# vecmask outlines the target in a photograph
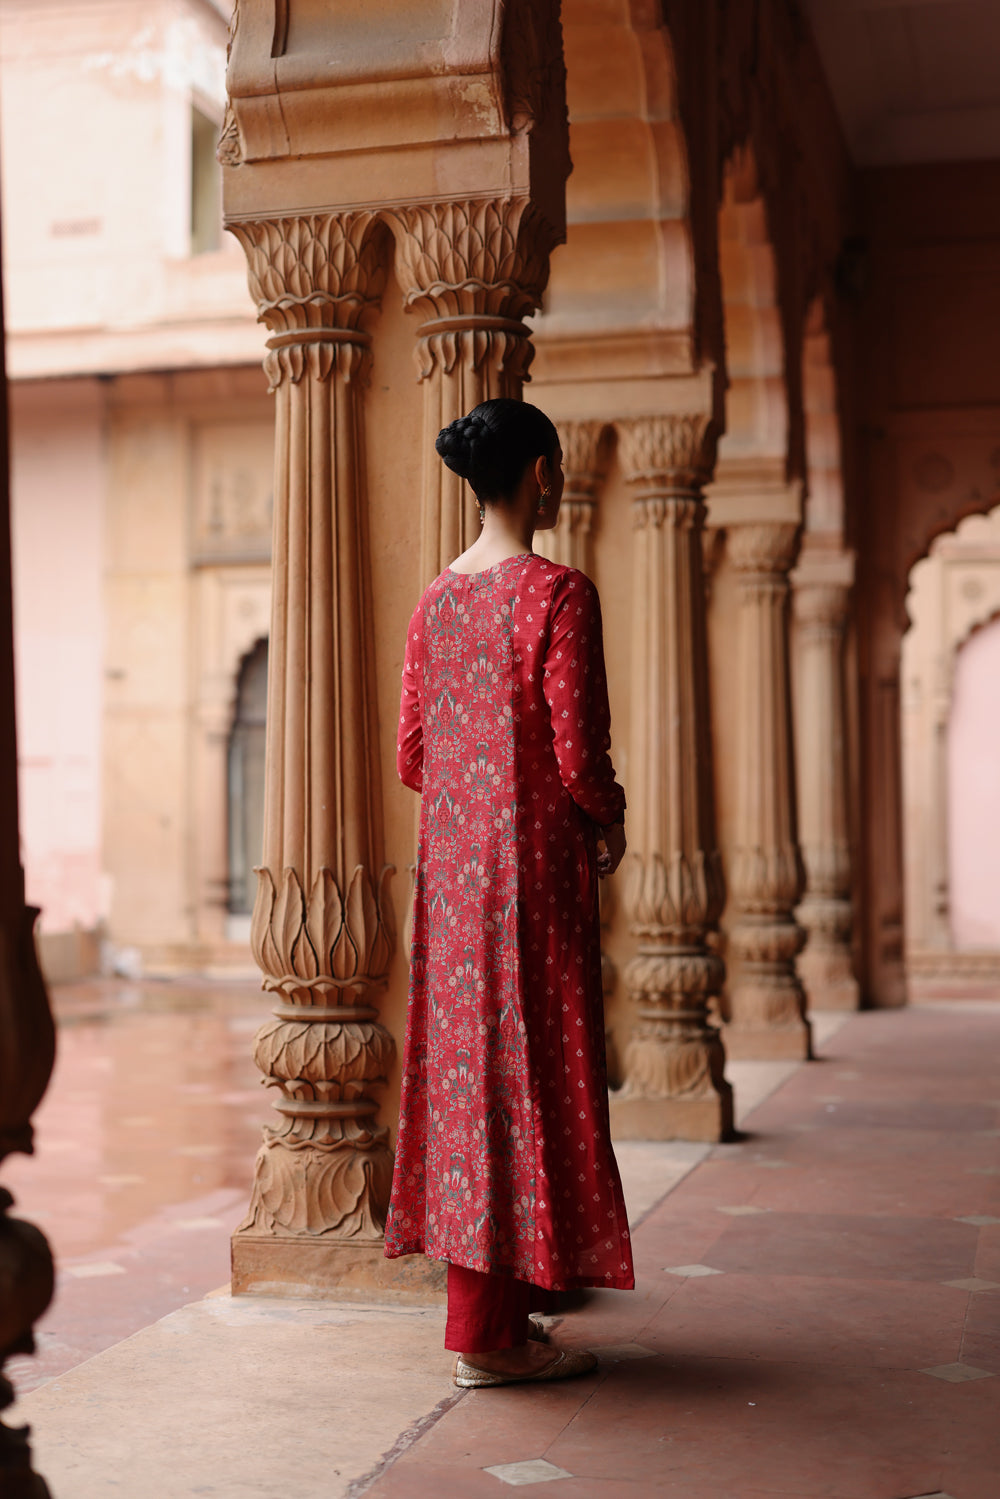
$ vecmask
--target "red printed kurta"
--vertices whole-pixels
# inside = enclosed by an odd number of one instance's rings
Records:
[[[476,575],[445,571],[426,591],[411,620],[405,656],[398,755],[400,778],[422,794],[399,1134],[386,1244],[388,1257],[417,1252],[480,1271],[505,1272],[547,1288],[599,1285],[627,1288],[634,1284],[626,1214],[609,1132],[596,873],[597,825],[619,820],[625,804],[609,758],[610,732],[599,601],[594,587],[581,572],[524,553]]]

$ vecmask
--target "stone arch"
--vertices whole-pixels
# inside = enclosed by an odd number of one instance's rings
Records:
[[[951,764],[955,669],[964,645],[1000,615],[1000,493],[989,514],[967,515],[953,530],[938,535],[910,571],[905,605],[909,626],[903,638],[901,658],[901,733],[907,929],[907,964],[913,978],[966,966],[956,954],[952,924],[953,853],[949,806],[955,785]]]
[[[906,604],[912,568],[928,555],[938,538],[959,530],[968,519],[987,515],[1000,504],[1000,451],[995,432],[991,437],[985,432],[971,443],[966,433],[957,434],[953,440],[919,440],[907,443],[901,457],[902,477],[897,511],[906,523],[899,528],[894,570],[901,628],[908,628]]]
[[[217,944],[246,943],[245,919],[234,920],[229,911],[229,854],[227,786],[229,741],[237,706],[238,684],[243,665],[258,641],[268,636],[271,592],[270,568],[264,561],[234,566],[209,566],[200,570],[197,581],[197,628],[200,645],[194,686],[196,701],[190,748],[192,770],[189,815],[191,820],[193,876],[197,897],[195,917],[197,939],[206,951],[215,950]]]
[[[947,871],[951,940],[960,968],[966,968],[970,958],[981,971],[989,966],[994,980],[1000,972],[1000,923],[997,916],[996,891],[1000,876],[1000,794],[996,774],[996,745],[1000,727],[1000,703],[995,688],[1000,665],[1000,630],[997,625],[1000,608],[969,630],[953,653],[947,747]]]
[[[986,408],[956,414],[946,410],[914,412],[894,423],[891,438],[879,438],[873,458],[874,483],[879,485],[877,504],[870,504],[865,519],[863,617],[860,641],[863,740],[865,757],[862,812],[870,831],[866,834],[862,900],[866,920],[865,961],[869,990],[878,1004],[892,1005],[906,1002],[906,938],[904,939],[903,785],[901,652],[908,625],[907,598],[910,571],[929,553],[934,542],[972,516],[990,511],[1000,500],[1000,444],[995,413]]]
[[[227,747],[227,820],[229,863],[228,884],[228,910],[231,915],[251,916],[257,884],[253,872],[263,844],[264,740],[266,713],[268,642],[265,635],[257,639],[241,659],[235,682],[235,700]]]

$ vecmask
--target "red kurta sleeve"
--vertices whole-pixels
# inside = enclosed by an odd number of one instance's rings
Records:
[[[545,649],[543,689],[551,714],[555,752],[563,784],[583,811],[601,826],[621,820],[626,805],[624,793],[616,779],[610,756],[610,714],[607,689],[600,604],[596,588],[583,573],[570,568],[555,581],[551,598],[548,642]]]
[[[400,717],[397,744],[397,769],[400,778],[405,785],[418,792],[422,790],[422,774],[423,754],[420,682],[421,672],[422,606],[417,606],[408,629],[402,676]]]

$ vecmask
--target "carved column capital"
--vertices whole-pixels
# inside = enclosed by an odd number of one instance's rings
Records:
[[[607,425],[599,420],[585,421],[559,421],[557,425],[563,453],[563,466],[565,474],[564,499],[594,500],[605,470],[602,439]]]
[[[449,375],[459,362],[478,369],[489,362],[519,380],[525,379],[533,353],[529,330],[522,320],[540,305],[556,234],[527,197],[473,199],[409,205],[382,213],[397,240],[397,268],[407,308],[419,306],[428,318],[419,331],[416,356],[420,380],[428,379],[437,366]]]
[[[476,525],[466,485],[443,466],[434,449],[438,431],[485,400],[500,397],[520,398],[533,354],[530,329],[523,320],[539,305],[548,274],[549,255],[559,236],[528,196],[510,195],[408,204],[384,209],[380,215],[396,239],[396,268],[407,308],[417,308],[426,319],[418,329],[415,360],[424,389],[424,424],[421,539],[422,573],[429,581],[472,543]]]
[[[741,582],[773,581],[784,587],[788,586],[788,576],[796,560],[800,533],[799,524],[792,522],[749,522],[731,526],[728,531],[728,546],[730,559],[734,568],[741,576]]]
[[[671,492],[676,491],[699,493],[711,476],[714,464],[717,438],[715,423],[709,415],[701,413],[667,413],[621,420],[615,424],[619,442],[619,453],[627,482],[648,490]]]
[[[850,585],[827,582],[817,583],[796,581],[793,594],[794,613],[802,635],[809,637],[825,638],[829,635],[835,638],[842,633],[848,617],[850,600]]]
[[[336,369],[346,381],[368,372],[370,337],[360,326],[366,310],[378,305],[384,287],[387,267],[371,238],[376,216],[368,210],[232,222],[229,227],[242,245],[247,259],[249,289],[258,309],[258,319],[271,331],[264,366],[272,391],[286,378],[296,383],[307,373],[323,381]]]

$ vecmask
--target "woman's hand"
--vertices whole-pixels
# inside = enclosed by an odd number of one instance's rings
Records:
[[[597,870],[600,879],[615,872],[621,862],[626,850],[626,839],[623,821],[605,827],[600,830],[599,836],[604,845],[604,849],[598,853]]]

